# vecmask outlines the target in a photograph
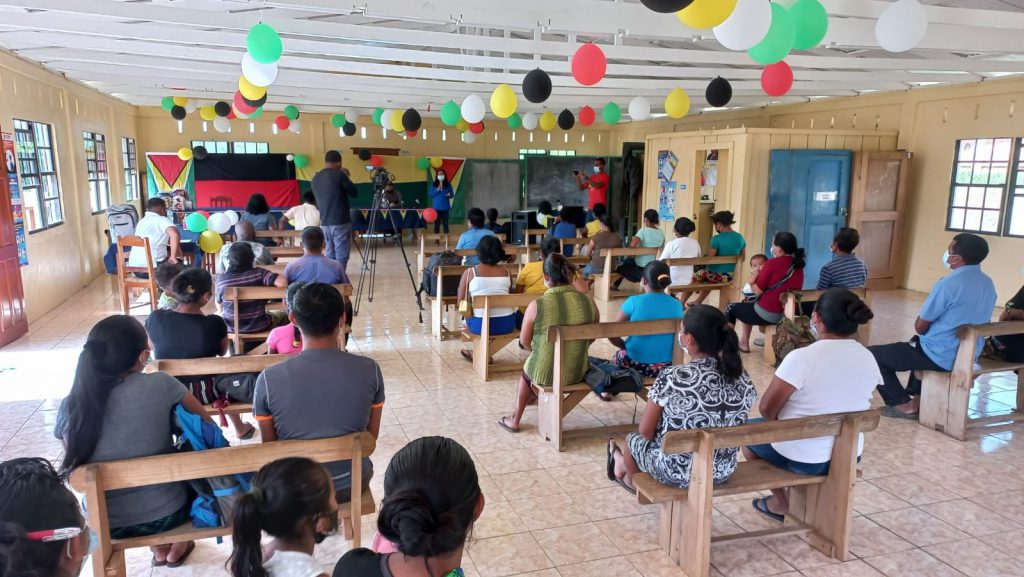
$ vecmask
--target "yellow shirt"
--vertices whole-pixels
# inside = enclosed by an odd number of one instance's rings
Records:
[[[591,238],[597,235],[601,230],[602,224],[597,219],[586,224],[586,229],[588,238]]]
[[[519,273],[516,284],[525,286],[524,294],[542,294],[546,292],[547,288],[545,284],[543,273],[543,262],[539,261],[535,261],[524,265]]]

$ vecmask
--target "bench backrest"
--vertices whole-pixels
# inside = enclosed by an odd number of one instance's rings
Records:
[[[786,317],[792,320],[799,315],[797,300],[801,303],[806,303],[817,302],[826,291],[820,290],[803,290],[801,291],[789,291],[783,294],[781,298],[784,306],[784,313]],[[847,289],[855,294],[870,306],[870,302],[871,294],[869,289],[861,287]]]
[[[221,357],[190,359],[171,359],[155,360],[148,365],[145,372],[163,372],[173,376],[218,375],[240,373],[257,373],[292,357],[292,355],[276,355],[244,355],[229,357]]]
[[[254,236],[257,238],[274,238],[297,237],[301,237],[303,230],[295,230],[283,229],[281,230],[260,230],[254,231]]]
[[[728,264],[737,266],[737,270],[742,265],[741,256],[737,255],[733,256],[710,256],[690,258],[675,258],[665,259],[664,262],[671,267],[677,266],[720,265]],[[734,286],[739,286],[740,274],[733,274],[733,279],[730,284]],[[675,285],[669,289],[685,288],[688,285]]]
[[[1005,321],[1003,322],[995,322],[978,325],[966,325],[959,327],[957,333],[960,340],[952,373],[968,380],[962,382],[972,383],[975,363],[978,355],[977,346],[978,339],[1018,334],[1024,334],[1024,321]]]
[[[239,302],[247,300],[283,300],[285,296],[286,288],[281,288],[276,287],[229,287],[226,292],[225,299],[232,302],[234,317],[234,334],[240,334]],[[352,284],[337,284],[332,286],[340,292],[344,300],[352,295]]]
[[[710,449],[729,448],[761,444],[840,435],[849,420],[855,428],[856,433],[873,431],[878,427],[880,416],[878,410],[869,410],[860,412],[833,414],[801,418],[758,422],[731,427],[670,431],[665,434],[662,447],[663,454],[691,453],[697,450],[703,435],[710,437]]]
[[[660,255],[662,247],[640,247],[634,248],[624,247],[622,248],[600,249],[598,256],[605,256],[605,263],[604,274],[609,274],[615,270],[615,259],[621,257],[652,256],[656,257]]]

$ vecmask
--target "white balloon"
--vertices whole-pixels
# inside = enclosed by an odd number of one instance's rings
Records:
[[[876,23],[875,32],[876,39],[881,47],[890,52],[904,52],[912,49],[918,45],[926,35],[928,27],[928,18],[925,9],[918,0],[898,0],[887,8],[881,15]]]
[[[531,112],[526,114],[522,118],[522,122],[523,128],[530,131],[534,130],[538,127],[539,119],[537,114]]]
[[[232,225],[228,217],[223,213],[215,213],[210,216],[208,220],[208,228],[219,234],[226,234]]]
[[[470,95],[462,102],[461,109],[462,116],[468,123],[472,124],[483,121],[485,115],[485,106],[483,101],[478,95]]]
[[[286,160],[290,162],[294,160],[294,156],[293,154],[289,154],[287,155],[286,156]]]
[[[772,21],[772,12],[770,3],[762,0],[738,0],[735,8],[727,20],[713,29],[715,36],[722,45],[730,50],[745,51],[761,42],[769,31]]]
[[[288,130],[293,133],[297,134],[301,132],[301,124],[300,119],[290,120]]]
[[[233,210],[228,210],[223,213],[229,220],[231,226],[234,226],[240,219],[239,215]]]
[[[651,110],[651,106],[648,100],[641,96],[638,96],[631,101],[628,108],[631,120],[636,121],[642,121],[650,118]]]
[[[194,113],[198,109],[198,105],[195,99],[189,98],[184,107],[187,113]]]
[[[477,134],[468,131],[463,134],[463,141],[468,144],[471,144],[475,142],[477,138]]]
[[[348,123],[356,124],[360,116],[357,110],[353,109],[344,110],[344,114]]]
[[[229,119],[225,117],[218,116],[213,122],[213,126],[218,132],[223,133],[230,132],[231,128],[231,124]]]
[[[276,63],[265,64],[258,62],[247,52],[243,57],[241,66],[242,68],[242,74],[252,85],[260,87],[266,87],[271,85],[275,81],[278,74],[278,67]]]

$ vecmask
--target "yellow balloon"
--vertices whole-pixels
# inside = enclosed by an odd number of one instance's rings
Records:
[[[243,76],[240,76],[238,83],[239,91],[245,99],[252,101],[256,101],[262,98],[267,92],[267,87],[259,87],[252,84]]]
[[[430,165],[435,169],[440,169],[443,164],[443,159],[439,157],[431,157],[430,160]]]
[[[403,132],[405,131],[403,126],[402,119],[404,112],[397,109],[392,111],[389,121],[390,128],[397,132]]]
[[[186,97],[175,96],[172,99],[175,105],[185,107],[188,103],[189,99]]]
[[[469,128],[469,123],[463,119],[460,118],[456,124],[456,127],[459,132],[462,133],[466,132]]]
[[[494,90],[491,96],[490,105],[492,112],[498,117],[504,119],[508,118],[516,112],[518,103],[516,96],[512,88],[506,84],[502,84]]]
[[[208,121],[212,121],[216,119],[217,115],[214,106],[204,106],[199,109],[200,116],[203,120]]]
[[[202,250],[207,253],[217,253],[222,247],[224,243],[222,237],[217,233],[209,229],[202,232],[199,237],[199,245]]]
[[[670,118],[678,119],[687,115],[690,109],[691,103],[688,94],[680,88],[676,88],[666,97],[665,104],[666,112]]]
[[[542,130],[547,131],[553,130],[557,123],[557,120],[554,114],[550,111],[545,111],[539,120],[539,124]]]
[[[191,149],[187,147],[183,147],[178,150],[177,154],[180,159],[184,161],[187,161],[193,158],[193,153]]]
[[[676,13],[679,20],[689,28],[698,30],[714,28],[727,20],[736,7],[737,0],[694,0],[690,5]]]

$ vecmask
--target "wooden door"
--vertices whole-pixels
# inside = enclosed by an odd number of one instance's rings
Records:
[[[0,162],[0,347],[7,345],[27,333],[28,325],[25,307],[25,299],[22,281],[18,246],[12,204],[12,189],[17,190],[18,185],[17,176],[14,172],[9,172],[9,164],[15,166],[17,162],[6,161],[8,156],[14,156],[6,151],[13,151],[13,144],[5,145],[3,153],[6,162]],[[4,140],[11,136],[4,134]],[[17,204],[21,205],[20,197]]]
[[[869,274],[868,289],[895,289],[898,285],[903,265],[900,255],[902,244],[908,173],[912,153],[903,152],[860,152],[855,157],[854,181],[851,199],[851,211],[850,226],[860,231],[861,242],[856,254],[866,262]]]

